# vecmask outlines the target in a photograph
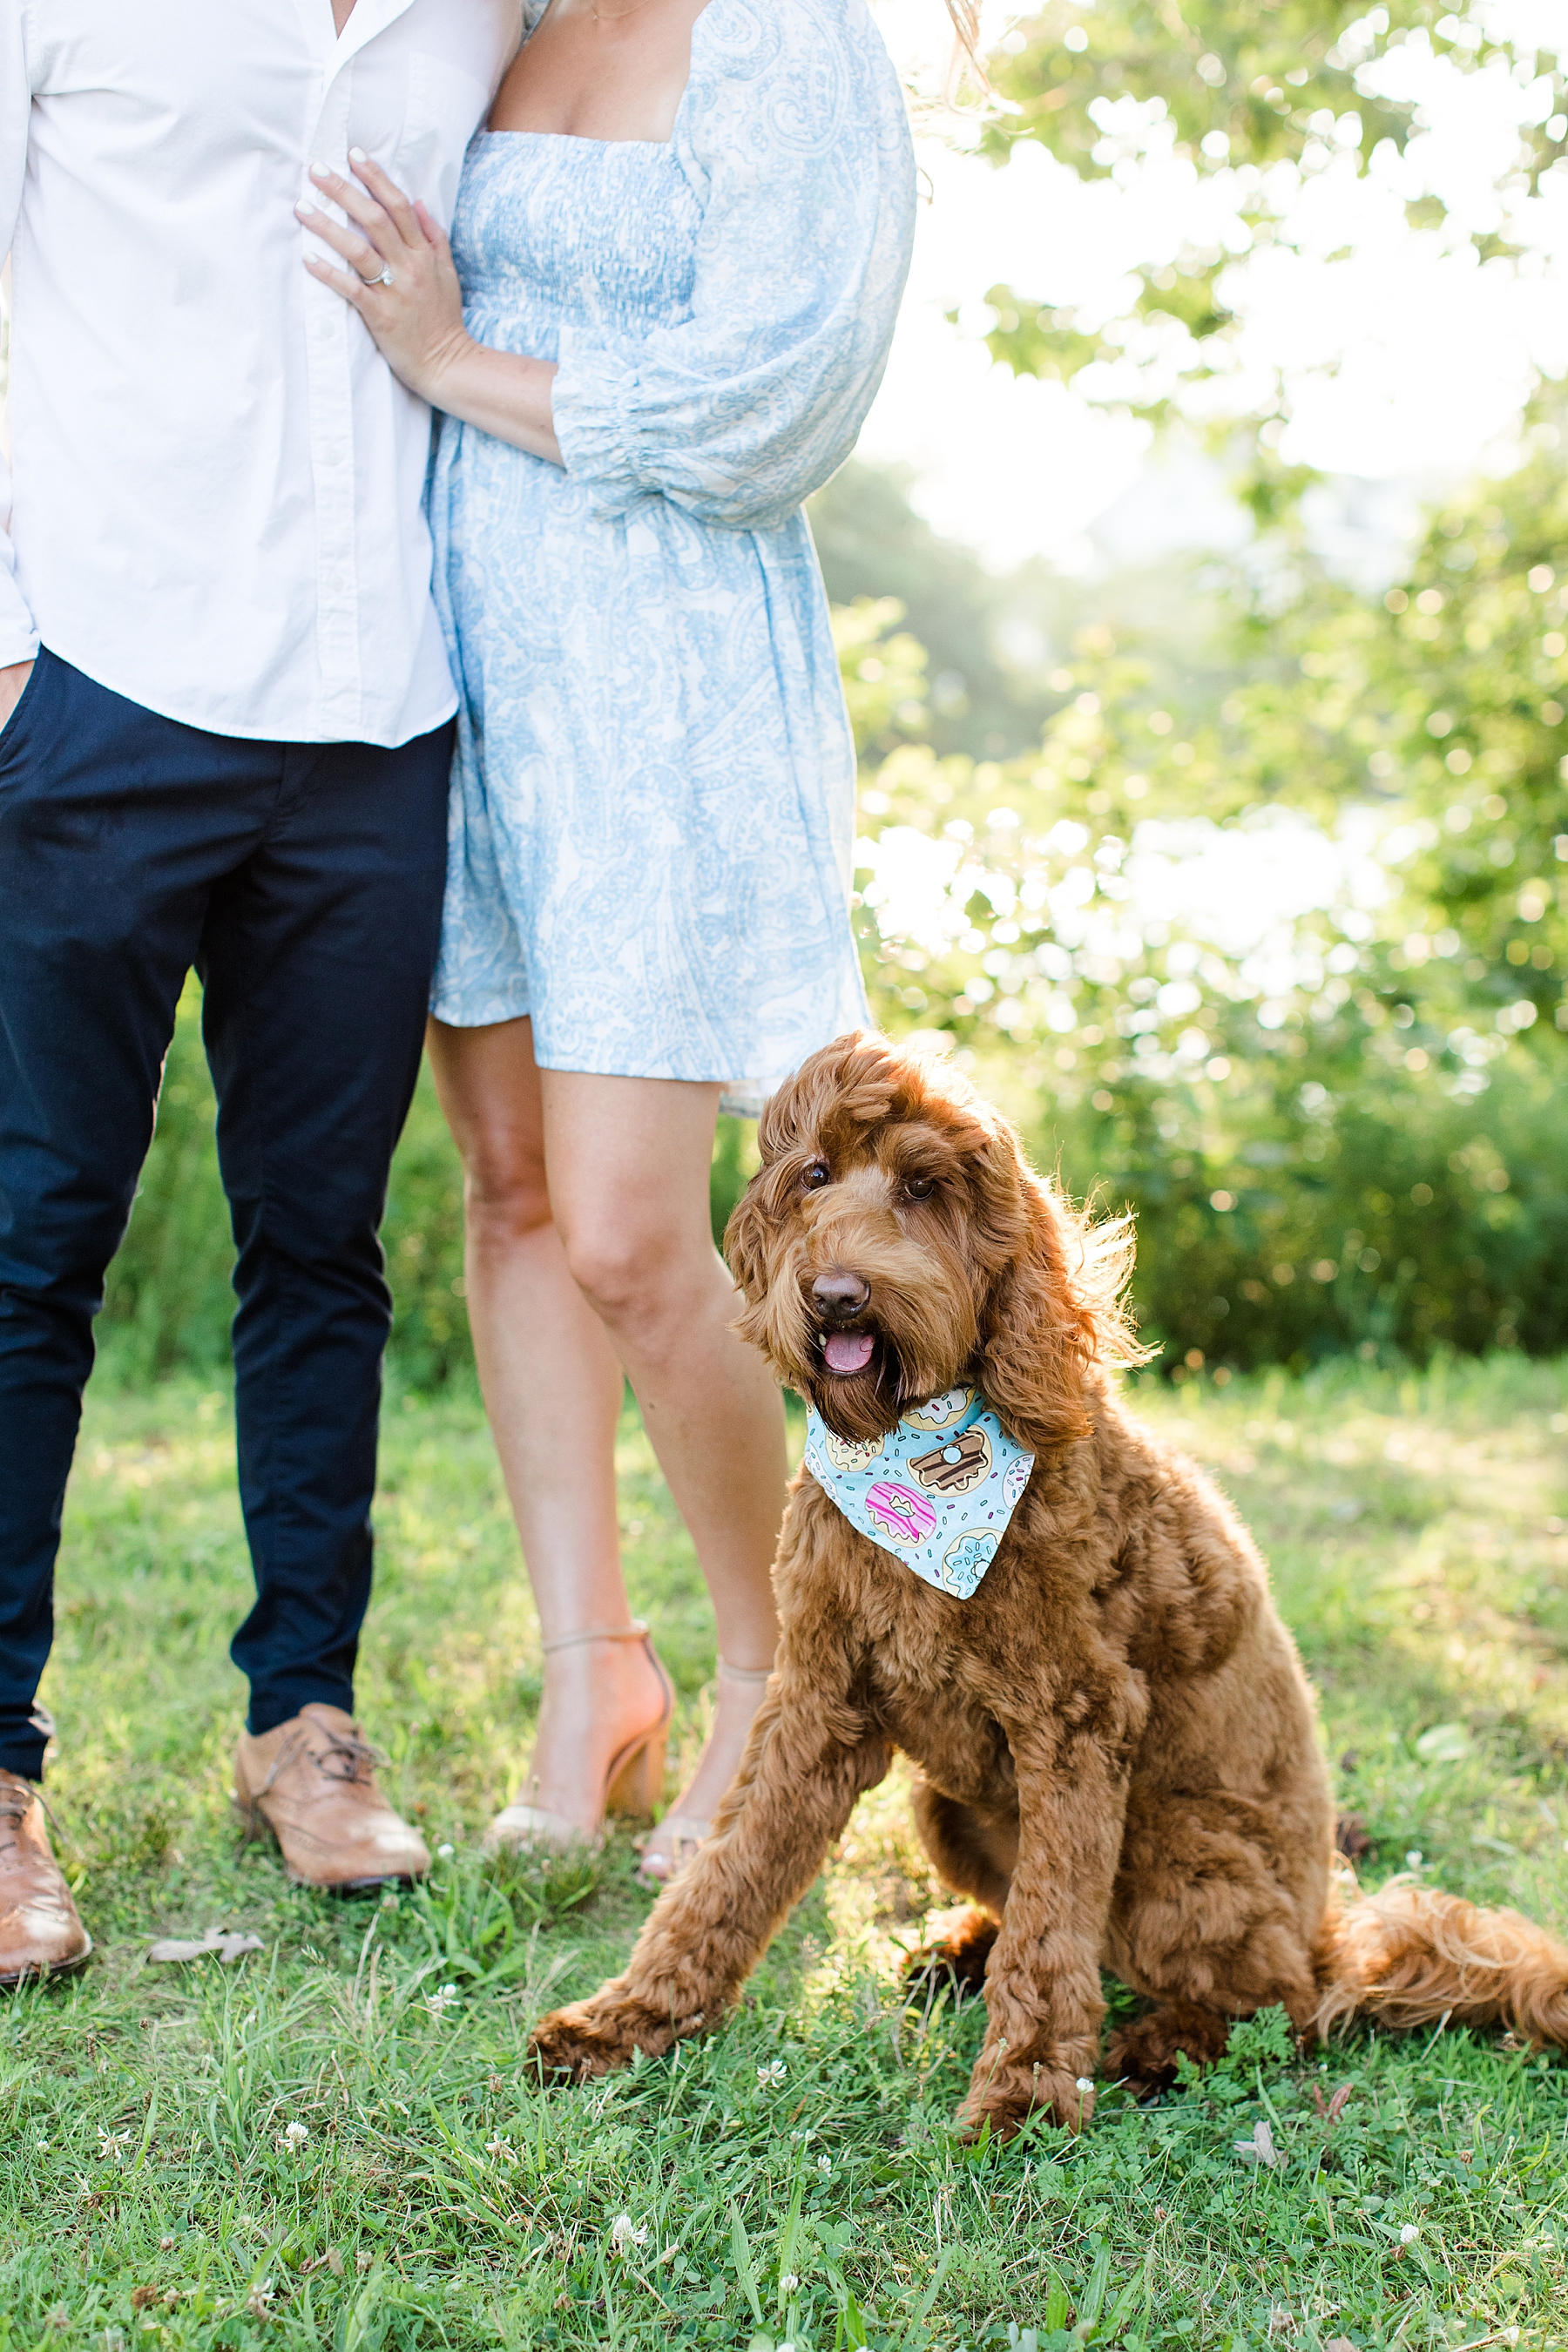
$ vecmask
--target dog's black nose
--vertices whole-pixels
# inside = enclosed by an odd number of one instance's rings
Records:
[[[812,1286],[814,1298],[826,1317],[836,1321],[848,1321],[863,1311],[870,1297],[870,1286],[861,1276],[845,1269],[834,1269],[816,1277]]]

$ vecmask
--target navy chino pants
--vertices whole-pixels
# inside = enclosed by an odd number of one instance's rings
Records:
[[[0,740],[0,1767],[37,1778],[50,1725],[34,1701],[53,1634],[52,1589],[63,1499],[107,1266],[123,1234],[146,1151],[178,996],[193,965],[204,982],[204,1033],[218,1100],[218,1150],[237,1251],[234,1337],[240,1489],[258,1592],[231,1653],[251,1685],[250,1729],[263,1734],[313,1700],[350,1706],[358,1634],[369,1596],[381,1362],[392,1309],[378,1235],[390,1160],[416,1078],[443,898],[450,725],[397,749],[236,740],[153,715],[44,652]]]

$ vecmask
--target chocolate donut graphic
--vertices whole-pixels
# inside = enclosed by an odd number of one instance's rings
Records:
[[[871,1487],[865,1498],[864,1507],[873,1525],[901,1546],[915,1546],[926,1539],[936,1528],[936,1515],[931,1504],[918,1491],[883,1480]]]
[[[869,1468],[881,1454],[885,1441],[880,1438],[858,1441],[842,1439],[825,1428],[823,1432],[823,1446],[828,1462],[838,1471],[849,1473],[861,1473]]]
[[[920,1433],[935,1433],[951,1427],[962,1418],[973,1402],[973,1390],[966,1386],[961,1386],[941,1393],[912,1408],[902,1416],[901,1426]]]
[[[994,1555],[998,1545],[998,1536],[987,1529],[968,1531],[949,1545],[943,1556],[942,1572],[943,1585],[959,1597],[968,1597],[973,1592]]]
[[[983,1429],[973,1425],[960,1435],[910,1461],[908,1467],[924,1489],[944,1496],[969,1493],[991,1469],[993,1457],[990,1440]]]

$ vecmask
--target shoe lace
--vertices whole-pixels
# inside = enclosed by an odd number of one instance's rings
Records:
[[[387,1758],[363,1738],[354,1726],[346,1734],[320,1722],[300,1726],[279,1750],[256,1795],[268,1794],[285,1769],[300,1757],[301,1750],[323,1776],[345,1785],[371,1783],[375,1768],[385,1765]]]
[[[346,1783],[370,1782],[377,1767],[386,1764],[387,1759],[359,1734],[356,1727],[344,1734],[328,1727],[320,1727],[325,1748],[312,1750],[312,1759],[326,1777]]]
[[[6,1851],[16,1843],[16,1834],[36,1802],[39,1805],[53,1825],[55,1818],[40,1790],[17,1777],[0,1774],[0,1851]]]
[[[18,1825],[31,1809],[35,1792],[25,1784],[8,1780],[0,1780],[0,1821],[9,1821]]]
[[[269,1792],[284,1772],[300,1757],[301,1751],[324,1777],[344,1785],[370,1785],[375,1769],[386,1765],[388,1759],[360,1736],[356,1726],[342,1733],[326,1723],[301,1721],[285,1741],[250,1801],[255,1802]]]

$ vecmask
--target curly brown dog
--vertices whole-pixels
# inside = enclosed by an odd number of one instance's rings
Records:
[[[1129,1249],[1123,1230],[1090,1226],[1027,1165],[1014,1129],[947,1065],[911,1058],[877,1036],[854,1035],[816,1055],[771,1103],[761,1129],[762,1168],[731,1222],[726,1246],[747,1303],[740,1328],[841,1440],[879,1440],[913,1404],[973,1383],[1036,1465],[994,1559],[970,1599],[932,1588],[855,1528],[805,1470],[795,1480],[774,1572],[783,1631],[777,1669],[710,1843],[654,1906],[623,1976],[540,2023],[531,2045],[545,2071],[591,2076],[716,2022],[896,1748],[918,1763],[917,1822],[939,1874],[976,1906],[950,1951],[958,1969],[984,1973],[989,2024],[960,2121],[1007,2131],[1042,2105],[1069,2126],[1087,2117],[1100,2051],[1104,1966],[1148,2003],[1110,2042],[1107,2071],[1145,2092],[1170,2080],[1178,2053],[1213,2060],[1237,2018],[1279,2002],[1308,2036],[1360,2010],[1400,2027],[1439,2019],[1506,2023],[1535,2040],[1568,2041],[1568,1952],[1523,1918],[1405,1884],[1342,1906],[1332,1883],[1332,1812],[1310,1687],[1252,1541],[1226,1500],[1190,1461],[1136,1423],[1116,1395],[1116,1367],[1138,1357],[1119,1304]]]

